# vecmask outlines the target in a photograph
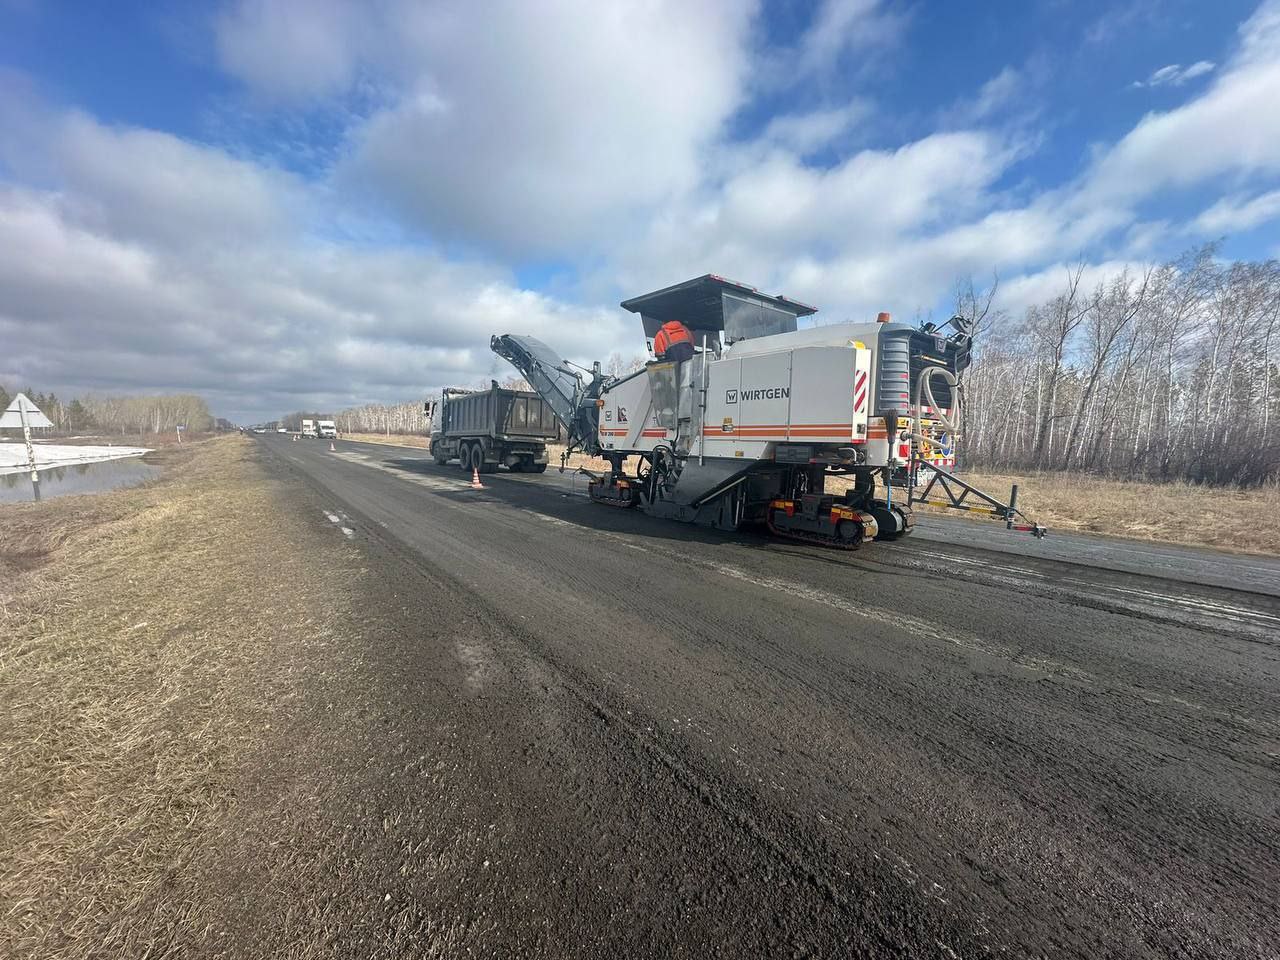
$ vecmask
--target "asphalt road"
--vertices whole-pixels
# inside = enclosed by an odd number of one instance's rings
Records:
[[[588,956],[1275,957],[1280,938],[1280,605],[1265,559],[1237,590],[1213,585],[1239,578],[1184,575],[1180,550],[1166,563],[1108,557],[1109,541],[1092,541],[1077,562],[964,535],[963,525],[847,554],[745,534],[727,536],[587,503],[566,476],[487,475],[478,491],[456,467],[436,467],[413,450],[340,441],[335,453],[324,443],[265,437],[259,451],[268,470],[297,482],[299,510],[331,513],[388,588],[372,618],[402,618],[368,655],[395,681],[381,692],[387,734],[369,742],[370,763],[426,733],[458,772],[446,783],[379,776],[378,802],[422,831],[466,832],[475,870],[418,874],[403,866],[387,901],[432,904],[428,913],[397,913],[400,924],[439,924],[475,955]],[[1222,558],[1193,552],[1189,561],[1217,570]]]

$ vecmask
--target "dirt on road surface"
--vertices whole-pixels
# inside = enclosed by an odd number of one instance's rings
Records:
[[[371,667],[387,697],[386,738],[366,759],[381,770],[379,811],[405,851],[455,837],[465,869],[435,853],[425,887],[420,860],[374,861],[386,876],[409,871],[386,891],[408,930],[436,915],[421,899],[457,884],[454,935],[476,950],[551,955],[837,955],[1270,956],[1280,927],[1277,602],[1272,596],[1182,585],[1046,561],[948,549],[974,563],[945,562],[931,544],[877,545],[851,556],[749,536],[724,537],[592,505],[541,479],[493,474],[475,491],[458,470],[381,447],[340,446],[338,453],[267,441],[267,470],[306,484],[348,511],[373,570],[400,607],[404,622],[387,626]],[[434,767],[449,800],[402,832],[393,818],[432,795],[384,760],[388,752],[414,774],[413,743],[431,742],[415,762]]]
[[[227,666],[253,708],[254,735],[220,767],[228,791],[200,826],[199,841],[143,903],[115,920],[125,930],[166,902],[187,904],[152,949],[184,956],[525,956],[536,957],[879,956],[1272,957],[1280,937],[1280,663],[1280,600],[1266,590],[1237,591],[912,539],[844,555],[749,535],[724,536],[590,504],[553,478],[490,474],[476,491],[456,467],[437,468],[415,451],[339,442],[337,450],[270,437],[241,443],[277,512],[256,541],[291,576],[315,576],[306,607],[282,605],[279,630],[257,634]]]

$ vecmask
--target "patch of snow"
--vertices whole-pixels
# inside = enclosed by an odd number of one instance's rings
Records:
[[[114,446],[40,444],[33,445],[37,469],[91,463],[137,456],[150,452],[150,448]],[[29,468],[25,444],[20,442],[0,443],[0,475],[26,472]]]

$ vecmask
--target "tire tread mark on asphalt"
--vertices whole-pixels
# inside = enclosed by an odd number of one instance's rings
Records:
[[[1154,592],[1093,583],[1069,577],[1050,580],[1044,575],[1032,570],[997,565],[951,555],[922,551],[918,556],[900,556],[876,559],[888,565],[940,573],[989,586],[1011,588],[1028,595],[1068,600],[1075,604],[1103,611],[1214,633],[1229,632],[1240,639],[1272,648],[1276,647],[1276,632],[1280,627],[1280,616],[1214,601],[1171,596]],[[1100,594],[1102,589],[1139,598],[1130,602],[1122,597],[1106,598]],[[1179,608],[1167,613],[1159,609],[1162,603]],[[1200,619],[1188,621],[1187,614],[1198,615]]]
[[[633,544],[621,536],[610,532],[597,532],[600,536],[646,552],[663,554],[683,564],[694,566],[741,581],[896,627],[925,639],[940,641],[988,656],[996,657],[1029,669],[1042,670],[1058,677],[1117,690],[1153,703],[1166,703],[1209,713],[1247,726],[1263,725],[1278,727],[1280,723],[1219,710],[1170,694],[1160,694],[1116,680],[1105,680],[1084,670],[1048,657],[1028,656],[1023,650],[984,640],[974,635],[946,631],[920,618],[860,603],[855,603],[798,582],[772,577],[761,577],[727,564],[722,564],[672,550],[658,550]],[[526,512],[556,524],[575,525],[536,511]]]
[[[1250,726],[1261,724],[1273,727],[1280,726],[1280,721],[1267,721],[1209,707],[1181,697],[1123,683],[1118,680],[1105,680],[1077,667],[1046,657],[1028,656],[1023,650],[991,642],[971,634],[964,635],[944,629],[920,618],[863,603],[855,603],[795,581],[772,577],[760,577],[727,564],[722,564],[673,549],[657,549],[636,543],[625,535],[603,530],[593,530],[592,535],[632,550],[659,555],[677,563],[697,566],[707,571],[806,600],[912,633],[922,638],[942,642],[1034,670],[1042,670],[1059,678],[1114,689],[1150,702],[1172,704]],[[455,480],[410,473],[362,454],[339,454],[341,459],[375,469],[429,490],[467,490],[470,486],[461,478]],[[535,509],[511,508],[520,514],[576,530],[578,525]],[[919,566],[908,558],[876,557],[874,562],[900,568]],[[1129,609],[1112,610],[1099,605],[1105,611],[1147,620],[1158,619]],[[1070,593],[1067,598],[1072,603],[1083,602],[1080,596]],[[1171,620],[1184,627],[1185,621]]]
[[[500,608],[465,580],[446,568],[438,566],[399,540],[389,531],[382,529],[373,534],[386,548],[394,551],[406,565],[429,568],[430,576],[451,583],[455,589],[468,595],[483,609],[487,619],[500,626],[507,635],[518,639],[526,654],[538,659],[557,676],[564,688],[593,714],[629,733],[632,740],[661,763],[690,795],[726,816],[790,867],[798,878],[817,887],[830,902],[843,908],[849,903],[831,879],[818,874],[818,868],[801,854],[793,851],[755,818],[723,797],[708,778],[701,777],[674,753],[649,736],[644,724],[631,719],[591,693],[577,671],[542,650],[536,639],[527,633]]]
[[[815,888],[827,902],[847,912],[856,905],[859,913],[875,930],[874,921],[867,917],[865,903],[850,901],[831,874],[817,864],[817,854],[806,854],[807,843],[792,835],[790,844],[716,786],[714,778],[702,775],[657,739],[659,726],[649,728],[593,695],[581,673],[540,647],[539,642],[466,579],[437,564],[402,541],[390,530],[365,518],[364,528],[387,550],[411,567],[419,568],[468,595],[491,622],[499,625],[507,636],[517,639],[524,654],[542,663],[557,678],[566,691],[594,715],[630,735],[626,739],[657,761],[690,797],[712,808],[788,867],[799,882]],[[919,877],[909,863],[889,848],[881,846],[875,857],[908,895],[947,904],[945,898],[930,896],[918,885]],[[539,511],[512,507],[512,516],[529,517],[554,525],[577,526]],[[412,483],[413,477],[372,461],[362,462],[353,457],[341,458],[372,467]],[[956,643],[930,624],[908,618],[931,638]],[[631,549],[649,553],[653,551],[610,532],[601,534]],[[903,626],[897,614],[877,610],[876,620],[898,628]],[[702,561],[676,555],[722,575],[728,574]],[[437,489],[469,489],[467,482],[446,483]],[[476,500],[487,509],[507,505],[500,502]],[[890,951],[901,945],[883,939],[881,946]],[[432,493],[435,485],[417,483]],[[937,940],[936,945],[951,950],[943,941]],[[451,502],[450,507],[467,506]],[[353,514],[362,512],[351,506]],[[943,889],[934,882],[933,889]]]
[[[691,790],[707,782],[697,772],[682,761],[678,753],[671,753],[659,742],[651,743],[644,733],[640,732],[634,722],[626,720],[591,694],[586,685],[577,683],[580,678],[577,672],[568,670],[552,656],[544,652],[529,650],[532,655],[547,663],[554,673],[567,681],[576,681],[565,686],[575,698],[603,717],[612,717],[622,730],[632,731],[641,750],[672,773],[686,790]],[[499,520],[509,513],[504,522],[513,525],[527,517],[547,520],[580,530],[581,526],[528,508],[478,497],[473,501],[467,496],[458,499],[445,497],[451,507],[460,506],[465,510],[484,504],[484,509],[491,511],[490,515]],[[786,828],[786,820],[782,819],[782,833],[768,831],[768,823],[760,824],[753,820],[740,826],[747,832],[753,823],[781,845],[781,849],[765,844],[776,856],[784,856],[793,848],[786,846],[786,840],[801,840],[794,858],[787,858],[783,861],[792,869],[798,869],[802,874],[806,872],[805,843]],[[696,563],[705,566],[707,562],[678,551],[665,552],[660,550],[653,550],[628,541],[624,538],[592,527],[591,536],[610,537],[630,549],[661,554],[676,558],[679,562]],[[711,804],[724,815],[729,816],[734,823],[741,823],[734,814],[741,809],[732,804],[730,799],[721,798],[717,791],[714,795],[718,803]],[[516,628],[509,633],[520,638],[520,646],[527,649],[528,645],[537,641]],[[791,582],[778,580],[772,585],[773,589],[791,590]],[[419,563],[424,558],[409,547],[412,562]],[[492,606],[484,603],[484,598],[468,590],[478,603],[492,610]],[[449,483],[442,477],[440,481],[452,489],[464,487],[464,483]],[[386,470],[394,475],[398,474],[407,480],[402,471]],[[1150,699],[1147,691],[1140,691],[1144,699]],[[722,569],[717,572],[721,575],[732,575]],[[811,870],[806,878],[813,882]],[[506,623],[505,617],[500,617],[501,622]],[[831,883],[830,877],[822,878]],[[698,797],[704,796],[699,789]],[[784,839],[777,839],[780,834]],[[439,569],[432,565],[433,570]]]

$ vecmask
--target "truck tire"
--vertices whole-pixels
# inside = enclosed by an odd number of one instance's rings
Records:
[[[446,464],[449,458],[441,456],[440,449],[440,445],[437,443],[432,445],[430,453],[436,465],[442,466]]]
[[[473,467],[472,462],[472,445],[466,442],[462,442],[459,448],[459,459],[460,469],[465,473],[470,473]]]
[[[528,462],[523,459],[518,459],[511,463],[509,467],[510,472],[517,473],[525,471]]]
[[[545,473],[548,465],[547,463],[534,463],[530,462],[526,464],[525,468],[527,472],[538,474]]]

